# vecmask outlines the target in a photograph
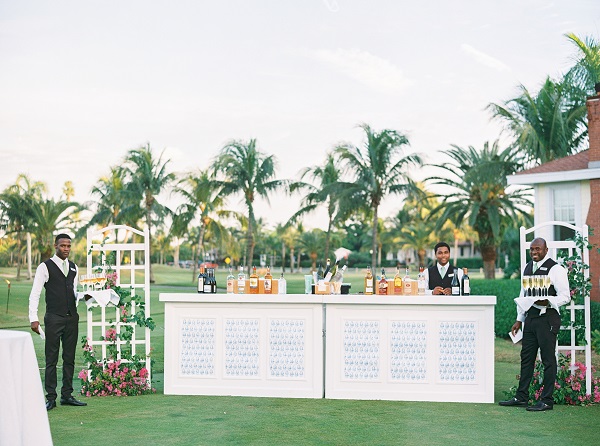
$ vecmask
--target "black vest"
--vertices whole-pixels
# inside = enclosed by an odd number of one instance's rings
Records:
[[[46,313],[65,315],[69,312],[73,315],[77,314],[76,307],[76,302],[75,293],[73,287],[76,274],[75,264],[69,260],[69,269],[68,274],[65,278],[64,272],[58,267],[54,261],[49,259],[44,262],[48,270],[49,275],[49,279],[45,284]]]
[[[533,273],[533,261],[528,262],[524,269],[523,274],[524,276],[539,275],[548,275],[551,268],[558,264],[550,258],[547,258],[543,264],[539,265],[537,270]],[[553,296],[558,295],[553,285],[551,285],[548,290],[548,295]]]
[[[449,264],[445,265],[448,267],[444,278],[441,277],[436,263],[434,265],[428,268],[429,280],[429,289],[432,290],[436,287],[440,286],[445,289],[446,288],[451,288],[452,277],[451,274],[457,274],[457,269]]]

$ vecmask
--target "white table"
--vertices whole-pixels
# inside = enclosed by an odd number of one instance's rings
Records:
[[[45,398],[32,339],[30,333],[6,330],[0,330],[0,445],[16,446],[21,445],[27,446],[32,445],[39,446],[52,445],[52,440],[47,412],[45,406]]]
[[[349,399],[375,399],[417,401],[494,402],[494,314],[495,296],[459,296],[265,295],[230,295],[174,294],[160,294],[160,300],[165,303],[165,394],[233,395]]]

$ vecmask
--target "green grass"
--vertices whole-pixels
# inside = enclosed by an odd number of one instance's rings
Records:
[[[521,408],[506,408],[493,404],[408,402],[194,396],[172,396],[163,394],[164,348],[164,305],[157,300],[159,292],[195,292],[190,271],[159,266],[155,268],[157,284],[152,286],[151,299],[152,316],[158,325],[151,336],[154,354],[153,383],[157,390],[157,394],[134,397],[81,398],[88,403],[88,407],[59,406],[48,414],[55,445],[68,446],[96,442],[135,445],[359,445],[498,445],[519,442],[571,445],[594,444],[600,434],[600,406],[583,407],[557,406],[552,412],[530,413]],[[14,270],[0,269],[0,279],[8,278],[12,282],[9,310],[6,314],[6,283],[0,280],[0,327],[28,331],[27,307],[31,282],[14,281]],[[504,391],[516,383],[515,377],[519,372],[519,347],[499,337],[495,342],[495,400],[505,399]],[[286,274],[290,293],[303,291],[303,276]],[[34,344],[40,368],[43,368],[43,341],[34,335]],[[350,282],[361,284],[362,274],[352,273],[347,276]],[[217,277],[220,285],[224,284],[225,273],[220,271]],[[78,354],[76,371],[83,367],[82,357]],[[81,317],[80,334],[85,332],[85,317]],[[598,357],[594,355],[594,363],[598,365]]]

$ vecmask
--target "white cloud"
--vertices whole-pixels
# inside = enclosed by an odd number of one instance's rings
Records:
[[[359,49],[343,49],[339,48],[334,51],[323,49],[315,51],[314,54],[318,59],[328,63],[345,75],[367,86],[376,90],[388,93],[402,93],[414,83],[404,75],[401,69],[386,59],[381,58],[370,53]]]
[[[466,44],[462,44],[461,47],[462,51],[473,57],[477,62],[483,65],[496,70],[501,71],[510,71],[510,67],[505,64],[499,60],[476,49],[470,45]]]

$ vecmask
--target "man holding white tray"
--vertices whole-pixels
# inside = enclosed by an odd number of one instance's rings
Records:
[[[532,297],[526,295],[526,290],[522,288],[520,297],[515,300],[517,304],[517,320],[511,329],[512,336],[516,336],[518,331],[523,328],[521,359],[521,368],[519,384],[515,397],[498,403],[502,406],[512,406],[527,407],[527,411],[539,411],[552,410],[554,402],[553,395],[557,371],[557,365],[555,348],[557,335],[560,329],[561,321],[559,312],[560,306],[567,304],[570,300],[570,291],[567,273],[564,268],[548,256],[548,250],[546,242],[543,238],[537,238],[531,241],[530,250],[531,261],[524,267],[523,276],[549,276],[551,284],[548,288],[547,296]],[[543,387],[540,400],[536,405],[528,406],[529,389],[533,374],[538,348],[541,353],[541,357],[544,368]]]

